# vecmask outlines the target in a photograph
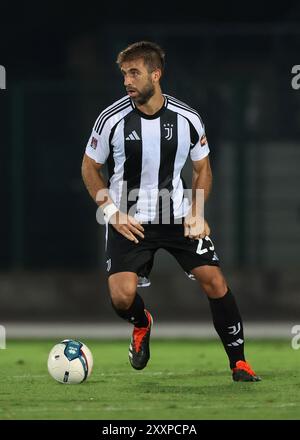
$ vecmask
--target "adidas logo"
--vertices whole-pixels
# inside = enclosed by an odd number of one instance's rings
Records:
[[[140,140],[140,138],[134,129],[126,138],[126,140]]]
[[[111,268],[111,259],[109,259],[106,261],[107,265],[107,272],[109,272]]]
[[[232,346],[236,347],[243,344],[244,343],[243,339],[240,339],[239,337],[239,339],[231,343],[227,344],[227,346],[230,346],[228,347]]]
[[[219,259],[215,251],[212,258],[213,261],[219,261]]]

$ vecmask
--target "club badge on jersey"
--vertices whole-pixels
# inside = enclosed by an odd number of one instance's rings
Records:
[[[96,138],[94,137],[92,137],[90,146],[95,150],[96,150],[98,142]]]

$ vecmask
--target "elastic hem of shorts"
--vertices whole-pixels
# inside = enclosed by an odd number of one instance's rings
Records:
[[[216,261],[214,262],[205,262],[201,263],[201,262],[195,266],[191,267],[193,268],[187,269],[183,269],[187,272],[192,272],[190,271],[198,267],[207,265],[208,266],[213,266],[220,267],[220,263]]]
[[[109,276],[116,273],[127,272],[132,272],[136,274],[138,276],[139,276],[137,271],[132,269],[123,269],[121,270],[111,271],[108,273],[106,274]]]

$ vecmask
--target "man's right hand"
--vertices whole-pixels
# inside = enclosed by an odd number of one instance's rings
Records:
[[[118,211],[110,217],[109,222],[117,231],[129,240],[139,244],[139,242],[136,237],[136,235],[144,239],[144,229],[140,223],[135,219],[131,216],[124,213],[120,211]]]

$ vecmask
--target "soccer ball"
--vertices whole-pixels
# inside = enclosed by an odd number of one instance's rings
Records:
[[[78,384],[84,382],[91,374],[93,366],[93,358],[91,352],[87,346],[80,341],[69,339],[65,339],[51,349],[48,359],[48,370],[50,375],[57,381],[66,384]]]

